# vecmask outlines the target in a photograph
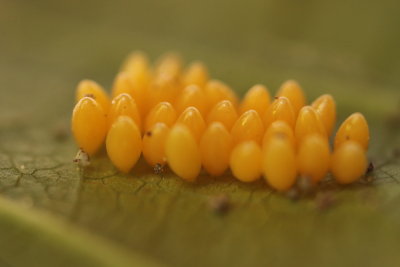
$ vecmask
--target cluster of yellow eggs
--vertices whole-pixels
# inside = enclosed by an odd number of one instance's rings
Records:
[[[332,153],[329,140],[336,123],[336,105],[332,96],[327,94],[321,96],[307,106],[303,90],[296,81],[290,80],[283,83],[273,99],[265,85],[255,85],[247,91],[241,102],[233,90],[221,81],[210,79],[206,68],[201,62],[195,62],[183,69],[181,60],[178,56],[171,54],[164,56],[154,66],[150,65],[146,55],[135,51],[128,58],[115,79],[112,89],[111,99],[102,87],[94,81],[84,80],[79,83],[76,94],[77,102],[72,114],[72,130],[80,149],[93,156],[101,147],[105,141],[107,154],[114,165],[122,172],[127,173],[132,169],[142,154],[147,162],[153,166],[168,165],[175,174],[188,181],[195,181],[203,167],[211,176],[220,176],[230,168],[234,177],[244,182],[251,182],[264,176],[270,186],[280,191],[285,191],[292,187],[300,175],[308,177],[314,183],[319,182],[330,171],[338,182],[344,184],[354,182],[365,173],[367,166],[366,152],[369,141],[369,132],[368,125],[363,115],[359,113],[352,114],[341,124],[334,138]]]

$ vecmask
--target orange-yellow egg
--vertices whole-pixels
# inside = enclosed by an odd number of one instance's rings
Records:
[[[261,118],[255,110],[248,110],[240,116],[233,126],[231,130],[231,134],[233,139],[234,145],[244,141],[252,140],[261,145],[261,141],[264,134],[264,127]]]
[[[143,155],[146,161],[152,166],[159,164],[163,165],[166,163],[165,146],[167,137],[169,132],[169,128],[163,123],[156,123],[144,134],[143,139]]]
[[[249,140],[250,141],[245,141],[235,146],[231,154],[230,161],[230,166],[233,176],[241,181],[246,182],[251,182],[256,180],[261,177],[261,173],[262,153],[260,146],[255,141]]]
[[[145,130],[148,131],[152,126],[158,122],[164,123],[169,127],[171,127],[175,122],[177,118],[177,115],[175,110],[172,105],[168,102],[160,102],[148,113],[146,118],[145,121]]]
[[[262,142],[262,147],[266,146],[265,145],[273,136],[278,135],[282,135],[286,137],[295,149],[296,145],[296,141],[294,135],[293,129],[284,121],[278,120],[279,121],[274,121],[265,132]]]
[[[148,89],[147,94],[147,98],[146,102],[148,111],[155,106],[160,102],[168,102],[174,105],[181,91],[181,86],[180,82],[176,77],[167,75],[161,75],[154,78]]]
[[[84,151],[90,155],[94,155],[98,151],[102,145],[107,132],[107,119],[102,108],[93,98],[89,97],[82,97],[79,101],[75,106],[73,111],[72,118],[72,132],[79,147]]]
[[[282,84],[276,95],[276,96],[281,97],[285,97],[289,99],[293,107],[294,112],[296,117],[302,107],[306,105],[306,99],[303,91],[299,84],[298,85],[297,81],[292,80],[288,80]]]
[[[119,95],[112,100],[112,102],[108,117],[108,123],[109,129],[111,126],[116,120],[119,116],[124,115],[125,115],[132,118],[135,122],[139,129],[141,129],[141,119],[135,100],[128,94],[124,93]]]
[[[134,99],[138,109],[140,115],[145,114],[147,108],[146,104],[147,86],[149,85],[144,85],[140,86],[133,83],[130,75],[126,72],[120,72],[116,77],[114,81],[112,92],[113,99],[122,94],[128,94]]]
[[[295,123],[296,119],[295,114],[293,110],[293,108],[289,100],[285,97],[277,97],[272,103],[266,111],[263,119],[265,128],[268,129],[269,126],[275,121],[281,120],[286,122],[290,127],[294,128]]]
[[[175,106],[178,113],[182,113],[185,109],[191,106],[195,107],[199,110],[202,115],[202,116],[206,116],[208,112],[208,100],[204,92],[199,86],[195,85],[189,85],[181,92],[177,102]]]
[[[150,74],[151,70],[151,69],[148,57],[144,52],[140,51],[134,51],[128,55],[123,64],[121,68],[121,71],[130,73],[131,71],[136,72],[142,73],[146,72]]]
[[[316,99],[311,105],[315,110],[320,117],[321,121],[324,125],[327,134],[330,136],[335,125],[336,121],[336,104],[332,96],[328,94],[324,94]]]
[[[184,86],[195,85],[199,86],[199,87],[203,88],[207,82],[209,78],[208,72],[206,66],[201,62],[196,61],[190,64],[183,75],[182,81]]]
[[[369,143],[369,139],[370,137],[368,124],[365,118],[361,113],[358,112],[351,115],[342,123],[337,132],[335,138],[334,145],[336,149],[339,145],[348,140],[352,140],[358,142],[365,150],[368,149]]]
[[[142,149],[142,144],[141,135],[139,129],[133,119],[127,116],[119,116],[115,122],[112,125],[107,135],[106,144],[107,153],[111,161],[121,172],[128,173],[134,166],[138,160],[140,156]]]
[[[310,106],[304,106],[300,111],[296,122],[295,133],[296,138],[299,143],[302,139],[308,135],[315,134],[315,133],[319,134],[324,137],[327,138],[327,137],[324,125],[323,125],[319,116],[314,109]]]
[[[175,78],[179,78],[181,74],[182,70],[182,60],[180,56],[176,53],[172,52],[169,52],[160,57],[155,66],[155,70],[156,76],[160,76],[165,75]]]
[[[359,143],[355,141],[349,140],[350,141],[345,141],[335,148],[332,157],[331,169],[332,173],[337,181],[342,184],[346,184],[351,183],[356,181],[364,175],[366,171],[367,167],[367,160],[364,149]]]
[[[298,150],[297,160],[298,170],[301,175],[308,177],[314,182],[318,182],[325,177],[328,172],[330,168],[330,150],[328,140],[324,137],[319,134],[314,134],[306,136],[300,143]]]
[[[147,94],[148,88],[153,77],[153,75],[149,60],[146,54],[140,51],[133,51],[127,58],[121,72],[127,73],[130,79],[131,89],[127,92],[115,92],[115,96],[121,93],[129,93],[134,98],[137,103],[140,112],[143,119],[148,110],[147,98]]]
[[[261,118],[262,117],[263,117],[270,104],[270,95],[267,88],[263,85],[259,84],[255,85],[251,88],[249,90],[245,95],[240,105],[240,114],[242,114],[247,111],[251,109],[257,111]]]
[[[295,151],[289,139],[282,135],[275,135],[268,141],[263,149],[263,159],[262,163],[263,173],[266,180],[270,186],[279,191],[286,191],[291,188],[294,184],[296,180],[297,174],[297,168]]]
[[[188,128],[192,133],[196,140],[199,141],[204,131],[205,131],[206,125],[202,116],[197,108],[193,107],[187,107],[181,114],[178,118],[176,122],[177,123],[182,124],[188,127]]]
[[[230,155],[232,148],[232,139],[230,134],[222,123],[218,122],[213,122],[208,126],[203,135],[200,142],[200,148],[202,159],[202,163],[205,170],[210,174],[214,176],[218,176],[223,174],[229,165],[229,161]]]
[[[90,97],[96,100],[97,103],[102,107],[103,111],[107,114],[109,110],[110,105],[110,101],[109,97],[104,89],[104,88],[94,81],[86,79],[87,80],[82,80],[78,85],[76,91],[76,103],[84,97]]]
[[[196,140],[192,133],[187,126],[178,123],[173,126],[170,131],[167,138],[166,143],[165,151],[168,163],[172,171],[180,177],[187,181],[195,181],[200,172],[201,168],[201,154]]]
[[[207,123],[209,124],[213,122],[221,122],[226,127],[229,132],[236,121],[238,119],[238,115],[234,106],[229,100],[222,100],[222,101],[218,103],[212,108],[208,114],[207,119]]]
[[[204,89],[206,95],[208,99],[210,106],[214,106],[218,103],[223,100],[229,100],[235,107],[236,108],[238,104],[238,99],[236,95],[232,89],[228,86],[222,82],[217,80],[211,80],[209,81],[208,81]]]

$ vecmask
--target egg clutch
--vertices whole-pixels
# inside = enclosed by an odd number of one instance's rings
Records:
[[[84,80],[79,83],[76,90],[76,103],[72,116],[72,131],[79,148],[92,157],[105,143],[107,154],[111,161],[121,172],[128,173],[134,167],[141,155],[153,167],[168,165],[176,175],[187,181],[195,181],[202,168],[210,175],[218,177],[230,169],[234,177],[244,182],[251,182],[263,177],[271,187],[279,191],[286,191],[294,185],[298,177],[308,177],[312,183],[319,183],[330,171],[338,183],[345,184],[354,182],[364,175],[368,164],[366,156],[369,140],[369,130],[367,122],[361,113],[353,113],[342,123],[332,139],[332,149],[329,141],[336,123],[336,106],[333,96],[324,94],[308,105],[303,90],[296,81],[290,80],[283,83],[273,98],[265,85],[257,84],[250,88],[241,101],[230,87],[221,81],[210,78],[206,66],[200,62],[194,62],[184,68],[181,59],[175,54],[165,55],[152,67],[146,55],[140,52],[134,52],[127,59],[115,79],[112,87],[111,96],[96,82],[89,80]]]

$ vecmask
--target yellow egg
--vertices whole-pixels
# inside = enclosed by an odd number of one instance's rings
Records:
[[[72,118],[72,131],[76,141],[80,148],[90,155],[92,155],[96,153],[102,145],[107,131],[107,121],[106,116],[102,108],[93,98],[89,97],[82,97],[76,105],[73,111]]]
[[[270,104],[270,95],[267,88],[263,85],[255,85],[245,94],[244,98],[241,103],[240,108],[240,114],[242,114],[247,111],[251,109],[257,111],[261,118],[262,117],[263,117]]]
[[[308,177],[310,177],[313,182],[318,182],[325,177],[328,172],[330,168],[330,150],[328,140],[324,137],[319,134],[313,134],[307,136],[303,139],[299,145],[297,158],[298,170],[301,175]]]
[[[197,142],[198,141],[199,141],[206,127],[204,120],[197,108],[193,107],[187,107],[181,114],[178,118],[176,122],[177,123],[182,124],[188,127],[188,128],[192,133]]]
[[[131,53],[130,53],[126,59],[125,60],[121,68],[121,71],[125,72],[125,71],[129,73],[129,72],[133,71],[136,72],[140,72],[144,73],[145,72],[150,73],[150,65],[149,60],[147,56],[144,52],[140,51],[135,51]]]
[[[324,125],[327,134],[330,136],[335,125],[336,121],[336,104],[332,96],[328,94],[326,94],[321,96],[314,101],[311,106],[312,106],[320,117],[321,121]]]
[[[118,92],[118,90],[115,91],[114,96],[118,95],[121,93],[129,93],[134,98],[137,103],[140,112],[142,117],[146,114],[148,110],[147,103],[147,94],[148,88],[153,77],[151,67],[148,58],[146,54],[140,51],[135,51],[128,56],[124,64],[121,72],[126,73],[129,77],[130,82],[131,86],[129,92],[122,91]],[[122,90],[124,87],[122,85]],[[113,86],[118,87],[119,86]]]
[[[289,80],[283,83],[278,91],[276,96],[281,97],[285,97],[289,99],[293,107],[294,112],[296,117],[302,107],[306,105],[306,101],[304,93],[302,89],[298,83],[293,80]]]
[[[322,123],[320,118],[315,111],[311,106],[305,106],[300,110],[296,123],[295,131],[295,135],[297,140],[297,142],[302,142],[301,141],[304,137],[308,135],[317,133],[326,138],[327,138],[326,132],[323,124]]]
[[[201,62],[192,62],[187,68],[184,74],[183,75],[183,85],[186,86],[193,85],[197,85],[202,88],[204,87],[207,82],[209,78],[208,72],[206,66]]]
[[[238,119],[238,115],[234,106],[229,100],[223,100],[218,103],[212,108],[208,114],[207,119],[207,123],[209,124],[213,122],[221,122],[225,126],[228,131],[230,131],[233,125],[236,121]]]
[[[265,178],[271,187],[279,191],[285,191],[291,188],[294,184],[296,180],[297,174],[297,168],[295,151],[289,139],[282,135],[276,135],[271,138],[266,144],[263,150],[263,159],[262,163],[263,173]]]
[[[142,146],[141,135],[139,129],[135,123],[130,117],[126,116],[119,116],[115,122],[112,125],[107,135],[106,144],[107,153],[111,161],[121,172],[128,173],[134,166],[138,160],[140,156],[142,150]]]
[[[165,151],[168,163],[172,171],[180,177],[188,181],[195,181],[201,169],[201,156],[199,148],[197,142],[192,133],[187,126],[180,124],[175,124],[171,129],[168,135],[166,142],[166,146]]]
[[[238,104],[238,99],[236,95],[232,89],[228,86],[222,82],[217,80],[210,80],[206,85],[204,89],[206,95],[208,99],[210,106],[214,106],[218,103],[223,100],[229,100],[234,106],[236,108]]]
[[[102,107],[103,111],[107,114],[109,110],[110,105],[110,101],[109,97],[103,88],[99,84],[94,81],[86,79],[87,80],[82,80],[78,85],[76,91],[76,103],[84,97],[90,97],[92,98]]]
[[[337,132],[335,138],[334,145],[336,149],[339,145],[348,140],[352,140],[358,142],[365,150],[368,149],[369,143],[369,139],[370,137],[368,124],[365,118],[362,114],[357,112],[351,115],[342,123]]]
[[[230,153],[232,149],[232,139],[230,134],[222,123],[218,122],[213,122],[208,126],[201,139],[200,144],[200,149],[202,158],[202,162],[203,166],[208,173],[214,176],[218,176],[223,174],[228,167],[229,163]]]
[[[331,169],[332,173],[337,181],[342,184],[346,184],[354,182],[360,178],[365,174],[367,166],[367,161],[364,149],[359,143],[351,140],[349,141],[345,141],[335,148],[332,157]]]
[[[243,141],[254,140],[257,144],[261,144],[261,141],[264,134],[264,127],[261,118],[255,110],[248,110],[240,116],[233,126],[231,130],[231,134],[233,139],[234,144],[237,144]]]
[[[294,135],[293,130],[285,121],[277,120],[279,121],[274,121],[265,132],[262,142],[262,147],[264,147],[267,142],[274,136],[277,135],[281,135],[285,136],[293,147],[294,149],[296,146],[296,141]]]
[[[131,83],[129,75],[127,72],[122,72],[118,73],[114,80],[114,82],[112,88],[112,97],[114,98],[119,95],[124,93],[128,94],[133,98],[135,99],[136,94],[133,89],[133,85]]]
[[[245,141],[235,146],[231,154],[230,159],[230,166],[233,176],[239,180],[245,182],[251,182],[257,180],[261,175],[262,152],[260,147],[255,141],[249,140],[251,141]]]
[[[204,92],[199,86],[195,85],[189,85],[182,91],[175,106],[178,113],[182,113],[185,109],[191,106],[196,107],[202,115],[203,116],[207,115],[208,111],[208,101],[206,96]]]
[[[168,102],[174,105],[181,91],[181,86],[180,82],[176,77],[167,75],[160,75],[155,78],[150,85],[147,94],[147,98],[146,102],[147,106],[148,111],[160,102]]]
[[[113,99],[122,94],[128,94],[134,99],[140,114],[145,114],[147,108],[146,103],[147,85],[143,86],[138,86],[133,83],[129,74],[130,73],[124,72],[120,72],[116,77],[114,81],[112,92]]]
[[[266,111],[264,117],[264,124],[266,129],[275,121],[281,120],[286,122],[289,126],[293,128],[295,124],[296,119],[295,114],[293,110],[293,108],[289,100],[285,97],[277,97],[272,103]]]
[[[177,118],[177,115],[175,110],[171,104],[167,102],[160,102],[149,112],[145,120],[145,131],[148,131],[152,126],[158,122],[164,123],[169,127],[171,127],[175,122]]]
[[[143,139],[143,155],[146,161],[152,166],[159,164],[164,165],[166,161],[165,148],[166,140],[169,132],[169,128],[163,123],[156,123],[144,134]]]
[[[112,127],[111,126],[116,120],[119,116],[124,115],[125,115],[132,118],[135,122],[139,129],[141,129],[141,119],[135,100],[128,94],[124,93],[119,95],[112,100],[112,102],[108,117],[108,128]]]
[[[156,76],[165,75],[176,78],[180,77],[182,70],[182,61],[181,57],[177,54],[173,52],[169,52],[160,57],[160,58],[156,64],[155,69]]]

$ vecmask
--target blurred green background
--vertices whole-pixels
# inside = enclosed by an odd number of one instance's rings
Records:
[[[386,110],[392,110],[399,98],[400,48],[400,3],[391,0],[373,1],[352,0],[348,1],[324,1],[310,0],[298,1],[282,0],[218,1],[156,0],[140,1],[22,1],[0,0],[0,7],[0,99],[1,113],[38,114],[47,113],[49,108],[58,107],[56,111],[52,109],[52,116],[64,116],[71,106],[73,90],[77,82],[83,78],[92,78],[109,87],[122,59],[133,49],[141,49],[147,52],[154,58],[163,53],[172,50],[180,52],[188,60],[199,59],[208,64],[213,77],[223,79],[240,93],[259,81],[265,83],[273,92],[281,82],[288,78],[298,79],[309,95],[310,100],[317,95],[326,92],[337,93],[338,101],[361,111],[363,107],[353,103],[355,97],[374,98],[378,105],[384,104]],[[49,116],[33,116],[39,120]]]
[[[0,201],[0,264],[42,266],[67,265],[98,266],[99,262],[106,266],[115,259],[126,259],[118,253],[124,251],[133,258],[138,259],[134,251],[171,266],[220,266],[228,263],[232,266],[258,265],[351,266],[395,266],[399,261],[400,214],[399,156],[392,156],[400,147],[399,133],[400,91],[400,2],[391,0],[371,1],[354,0],[342,1],[299,0],[197,1],[184,0],[100,1],[0,0],[0,191],[2,195],[28,207],[29,212]],[[206,62],[212,76],[228,83],[240,94],[256,83],[265,83],[273,93],[285,79],[298,79],[310,101],[322,93],[331,93],[337,101],[340,120],[356,111],[364,112],[370,124],[372,135],[369,155],[377,164],[373,186],[363,184],[347,187],[327,186],[320,194],[333,194],[339,204],[324,213],[318,196],[295,203],[273,192],[261,181],[254,184],[239,183],[228,176],[215,181],[204,175],[192,187],[169,173],[165,179],[151,174],[151,170],[142,164],[126,177],[116,172],[104,155],[94,160],[94,168],[84,173],[79,172],[71,161],[77,148],[70,136],[63,143],[53,139],[56,125],[68,125],[73,104],[75,86],[80,79],[91,78],[109,88],[125,56],[135,49],[145,50],[153,60],[166,51],[178,51],[188,62],[197,59]],[[206,204],[208,197],[222,192],[230,195],[235,207],[226,217],[214,216]],[[36,214],[39,209],[66,223],[68,227]],[[392,118],[392,125],[387,127],[387,118]],[[94,239],[87,233],[104,239]]]

